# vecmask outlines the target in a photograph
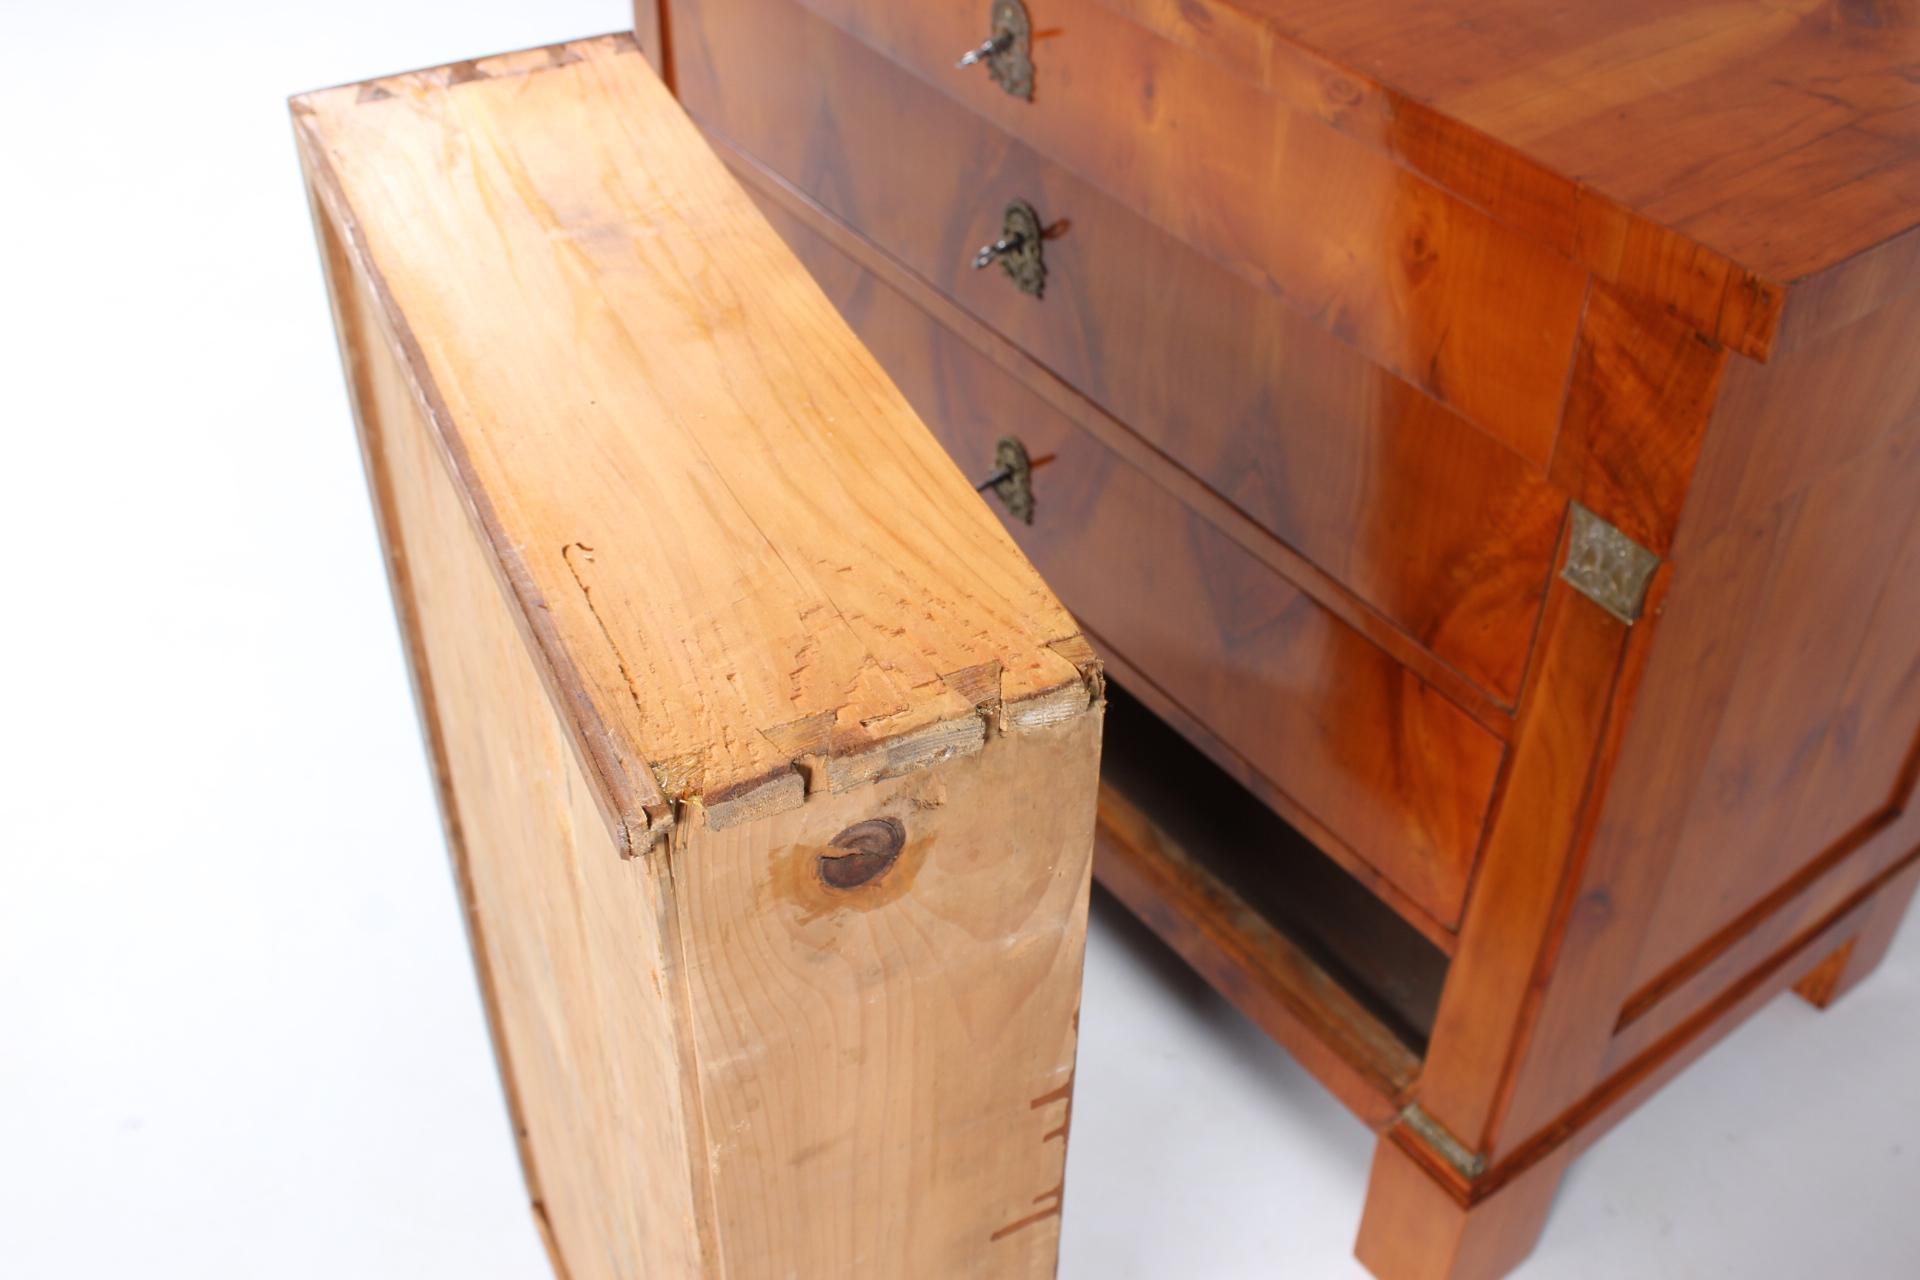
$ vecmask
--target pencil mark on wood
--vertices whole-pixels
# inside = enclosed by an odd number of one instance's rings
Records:
[[[1072,1100],[1073,1078],[1071,1072],[1065,1084],[1031,1100],[1030,1108],[1036,1110],[1060,1102],[1064,1107],[1059,1126],[1042,1135],[1042,1143],[1059,1138],[1064,1144],[1068,1139],[1072,1115]],[[1077,1032],[1077,1009],[1075,1026]]]
[[[997,1242],[1025,1228],[1050,1218],[1060,1216],[1062,1210],[1064,1182],[1034,1197],[1033,1203],[1045,1205],[1042,1209],[1018,1219],[994,1231],[989,1238],[991,1242]]]

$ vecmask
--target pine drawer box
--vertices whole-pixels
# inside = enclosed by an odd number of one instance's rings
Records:
[[[472,62],[310,94],[293,105],[365,457],[526,1177],[558,1274],[574,1277],[1042,1277],[1055,1269],[1103,709],[1101,668],[1073,623],[982,501],[697,134],[627,35]]]
[[[1036,466],[1006,525],[1081,621],[1114,675],[1095,874],[1381,1133],[1358,1254],[1384,1278],[1499,1276],[1527,1254],[1571,1157],[1764,1001],[1790,986],[1823,1005],[1874,967],[1920,880],[1920,351],[1920,22],[1910,4],[1342,0],[642,0],[636,22],[690,112],[951,453],[985,472],[1005,435],[1021,436]]]

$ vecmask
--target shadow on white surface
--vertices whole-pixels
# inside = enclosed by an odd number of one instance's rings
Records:
[[[1610,1280],[1614,1277],[1910,1280],[1920,1269],[1920,928],[1906,928],[1880,971],[1825,1014],[1789,996],[1774,1001],[1573,1165],[1540,1247],[1517,1275],[1525,1280]],[[1096,890],[1089,946],[1063,1246],[1062,1277],[1364,1277],[1350,1257],[1374,1142],[1369,1132],[1112,899]]]

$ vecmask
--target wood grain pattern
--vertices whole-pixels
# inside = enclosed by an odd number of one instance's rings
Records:
[[[1400,1124],[1381,1138],[1357,1253],[1377,1275],[1494,1280],[1518,1264],[1538,1238],[1554,1194],[1571,1161],[1767,1002],[1791,987],[1825,995],[1834,977],[1832,959],[1860,941],[1870,946],[1886,936],[1888,917],[1899,915],[1920,885],[1919,849],[1869,883],[1840,910],[1791,937],[1702,1008],[1601,1080],[1580,1102],[1470,1182],[1441,1162]]]
[[[1021,534],[1149,705],[1453,955],[1416,1081],[1356,1052],[1341,1007],[1374,979],[1323,992],[1270,945],[1279,927],[1212,866],[1177,856],[1114,804],[1113,879],[1136,910],[1375,1124],[1388,1103],[1419,1107],[1386,1123],[1358,1251],[1386,1277],[1498,1276],[1526,1254],[1571,1158],[1765,1000],[1793,986],[1824,1002],[1870,970],[1913,895],[1920,776],[1920,369],[1910,339],[1920,321],[1920,15],[1910,5],[1831,0],[1636,1],[1575,11],[1505,0],[1034,0],[1036,94],[1020,101],[950,62],[985,33],[973,0],[673,0],[689,102],[793,221],[779,223],[948,442],[966,454],[1016,423],[1065,419],[1041,479],[1076,525]],[[1229,547],[1306,597],[1370,640],[1504,742],[1484,831],[1452,880],[1422,884],[1384,827],[1360,837],[1357,740],[1388,704],[1315,647]],[[1538,585],[1568,499],[1594,511],[1663,560],[1642,614],[1630,627],[1556,580],[1537,603],[1469,604],[1446,566]],[[1015,194],[1052,219],[1049,296],[1036,304],[958,266]],[[1473,506],[1500,511],[1514,541],[1469,535]],[[1271,738],[1245,695],[1286,684]],[[1510,474],[1464,445],[1476,433],[1523,465]],[[1488,627],[1466,641],[1430,621],[1444,615]],[[1179,523],[1195,514],[1223,537],[1217,549]],[[1249,523],[1284,540],[1291,561],[1247,534]],[[1513,647],[1520,618],[1540,619],[1528,647]],[[1202,625],[1155,630],[1166,609]]]
[[[1203,754],[1217,774],[1251,793],[1269,814],[1286,828],[1289,840],[1305,840],[1444,955],[1453,953],[1459,939],[1454,929],[1438,921],[1382,873],[1353,854],[1341,837],[1281,790],[1252,763],[1100,636],[1088,633],[1106,668],[1163,728],[1170,728],[1185,740],[1183,745]],[[1421,1041],[1432,1020],[1430,1014],[1422,1020]]]
[[[1620,1070],[1720,998],[1722,994],[1797,938],[1857,904],[1861,892],[1914,852],[1911,837],[1874,829],[1833,851],[1715,935],[1708,936],[1682,964],[1670,968],[1654,983],[1635,992],[1625,1006],[1606,1051],[1604,1066],[1607,1071]],[[1905,904],[1887,903],[1886,920],[1889,931],[1898,925]],[[1859,970],[1862,974],[1873,967],[1869,960]]]
[[[1554,954],[1570,879],[1584,852],[1584,823],[1596,773],[1603,770],[1607,716],[1628,639],[1624,624],[1561,582],[1556,584],[1543,625],[1541,657],[1523,708],[1520,732],[1511,755],[1447,989],[1443,996],[1418,1094],[1419,1105],[1471,1152],[1484,1152],[1495,1140],[1515,1064],[1514,1047],[1526,1043],[1539,983]]]
[[[1872,306],[1881,269],[1841,282],[1848,269],[1823,277],[1817,292],[1834,296],[1799,301],[1793,318],[1782,315],[1787,292],[1729,259],[1599,193],[1574,174],[1565,173],[1383,80],[1373,64],[1345,60],[1294,39],[1277,27],[1259,0],[1216,4],[1174,0],[1100,0],[1146,27],[1444,187],[1493,215],[1499,222],[1564,254],[1630,299],[1668,311],[1694,329],[1746,354],[1763,358],[1785,334],[1857,307]]]
[[[495,547],[549,656],[567,654],[588,697],[577,713],[607,718],[588,734],[596,770],[636,796],[614,816],[636,847],[656,838],[679,801],[742,817],[800,802],[799,762],[810,758],[851,779],[977,738],[975,672],[999,671],[987,699],[1010,707],[1080,685],[1080,672],[1050,646],[1077,631],[809,278],[683,121],[654,77],[622,74],[613,53],[552,66],[542,54],[460,79],[432,72],[308,96],[297,107],[306,139],[333,169],[394,304],[436,339],[420,355],[447,400],[435,423],[475,493],[516,495],[491,513]],[[451,183],[469,195],[434,220],[396,216]],[[540,113],[574,125],[521,150],[513,122]],[[482,244],[514,265],[494,278],[458,270]],[[583,127],[601,109],[627,119],[623,135]],[[895,503],[912,503],[915,521],[888,520]],[[564,306],[565,326],[527,323]],[[651,151],[675,156],[671,167],[638,162]],[[540,373],[567,367],[564,384]]]
[[[1002,738],[981,753],[821,799],[753,824],[676,831],[670,856],[693,1051],[699,1067],[717,1246],[712,1274],[749,1277],[1052,1276],[1058,1252],[1101,726],[1098,712]],[[856,822],[897,820],[906,842],[885,876],[849,891],[830,887],[816,868],[836,835]]]
[[[838,253],[806,256],[809,268],[839,281],[841,273],[830,265],[843,262],[859,267],[915,305],[948,332],[1127,463],[1151,477],[1164,491],[1462,708],[1487,731],[1505,742],[1513,732],[1512,712],[1359,597],[1349,587],[1271,535],[1238,508],[1182,468],[1006,338],[983,323],[761,164],[711,133],[712,144],[792,242],[821,240]],[[845,282],[827,286],[844,307]]]
[[[1098,659],[837,317],[816,335],[807,327],[830,307],[727,178],[627,39],[608,37],[329,91],[295,102],[342,348],[535,1217],[561,1276],[1051,1276],[1057,1254],[1103,709]],[[869,536],[897,558],[842,563],[827,607],[897,607],[892,638],[849,671],[848,696],[966,648],[1038,658],[1024,669],[990,660],[918,688],[923,705],[963,698],[972,734],[869,735],[881,756],[812,751],[791,804],[747,806],[710,785],[742,744],[717,741],[704,791],[667,793],[669,823],[608,792],[651,774],[608,775],[666,739],[624,737],[636,682],[612,690],[590,682],[662,641],[637,602],[666,596],[690,609],[699,572],[714,570],[723,601],[644,673],[653,680],[704,654],[741,686],[796,652],[781,611],[804,598],[814,549],[843,560],[845,536]],[[803,535],[791,490],[817,478],[714,423],[789,397],[804,403],[813,460],[865,444],[896,456],[844,462],[846,480],[901,481],[864,492],[861,513]],[[549,521],[587,519],[629,480],[648,497],[638,460],[691,486],[686,514],[665,501],[628,526],[601,510],[602,542],[553,543]],[[910,583],[915,535],[879,539],[882,526],[948,535],[957,558],[943,574]],[[572,578],[596,628],[554,622],[541,591],[556,566]],[[732,733],[735,721],[701,704],[698,724],[645,722],[649,732]],[[861,630],[845,617],[802,648],[793,688],[807,688],[803,660]],[[726,375],[703,389],[663,372],[668,353],[689,379],[718,355]],[[651,259],[685,215],[707,239]],[[707,522],[736,518],[747,534],[706,548]],[[653,704],[681,714],[717,693],[706,686]],[[763,269],[770,292],[743,294],[740,273]],[[1031,676],[1058,663],[1076,677],[1054,688]],[[834,743],[829,711],[814,735],[773,745]],[[537,570],[517,529],[553,548]],[[652,820],[653,847],[628,848],[638,820]],[[647,575],[680,570],[679,596]],[[1034,617],[1002,617],[1032,592]],[[692,465],[649,455],[690,447]]]
[[[536,669],[419,403],[365,281],[338,252],[330,270],[373,485],[412,647],[412,663],[443,789],[443,810],[534,1211],[548,1240],[580,1258],[602,1258],[605,1275],[697,1275],[712,1246],[701,1234],[693,1161],[699,1117],[681,1067],[686,1030],[657,991],[673,969],[665,864],[622,859],[594,806],[595,789]],[[613,1095],[581,1084],[616,1079],[646,1106],[617,1105]]]
[[[1668,308],[1698,330],[1759,359],[1860,317],[1906,289],[1919,244],[1920,99],[1906,70],[1920,45],[1920,24],[1907,4],[1820,0],[1667,3],[1655,0],[1547,12],[1519,0],[1460,0],[1411,8],[1399,0],[1103,0],[1142,25],[1385,153],[1557,248],[1633,297]]]
[[[1338,59],[1365,65],[1400,91],[1582,182],[1656,224],[1669,226],[1772,280],[1791,284],[1911,228],[1920,202],[1920,99],[1906,70],[1920,47],[1920,23],[1909,5],[1797,0],[1786,3],[1638,0],[1546,14],[1518,0],[1455,0],[1411,10],[1390,0],[1220,0],[1257,14],[1293,38]]]
[[[1726,993],[1747,984],[1785,942],[1908,853],[1920,838],[1910,800],[1920,717],[1914,686],[1913,455],[1920,408],[1909,360],[1893,353],[1920,300],[1910,296],[1759,366],[1738,360],[1728,367],[1674,540],[1670,589],[1634,639],[1645,670],[1615,711],[1610,773],[1551,971],[1538,995],[1529,1044],[1518,1052],[1493,1157],[1570,1135],[1619,1071],[1664,1074],[1647,1055],[1677,1052],[1735,1005]]]
[[[1035,358],[1378,609],[1507,707],[1513,705],[1538,616],[1564,501],[1524,458],[1332,336],[1323,328],[827,25],[785,5],[759,5],[751,22],[726,0],[692,8],[679,64],[682,97],[704,128],[767,167]],[[1008,198],[1028,199],[1057,229],[1046,245],[1048,293],[1038,302],[1010,287],[1002,273],[969,267],[974,247],[995,237]]]
[[[1563,890],[1560,902],[1571,904],[1557,939],[1557,955],[1539,990],[1527,1048],[1515,1055],[1512,1090],[1505,1105],[1499,1154],[1526,1140],[1594,1085],[1624,1004],[1639,934],[1658,899],[1666,858],[1685,804],[1697,788],[1702,760],[1732,680],[1728,633],[1751,605],[1754,583],[1747,566],[1770,532],[1747,528],[1704,546],[1680,547],[1665,597],[1629,638],[1629,694],[1615,706],[1602,752],[1610,764],[1606,789],[1594,799],[1575,877]]]
[[[1611,286],[1598,284],[1590,294],[1561,430],[1557,438],[1550,473],[1566,493],[1656,555],[1666,555],[1671,549],[1729,357],[1724,348],[1684,324],[1625,299]]]
[[[1920,658],[1911,639],[1920,632],[1920,509],[1911,498],[1920,479],[1920,386],[1909,355],[1897,353],[1889,332],[1907,332],[1920,307],[1903,303],[1761,368],[1738,369],[1716,423],[1730,438],[1702,483],[1700,520],[1714,519],[1714,501],[1728,505],[1736,518],[1771,531],[1765,554],[1741,569],[1756,582],[1739,643],[1737,667],[1673,852],[1665,894],[1642,950],[1636,985],[1652,981],[1696,945],[1859,825],[1905,798],[1895,793],[1920,732]],[[1737,442],[1747,430],[1763,444],[1742,450]]]
[[[1587,276],[1580,266],[1542,243],[1510,233],[1479,209],[1319,120],[1231,76],[1093,0],[1052,0],[1040,24],[1060,33],[1045,40],[1046,83],[1028,104],[952,67],[955,54],[980,40],[984,9],[965,0],[902,6],[866,0],[804,0],[804,4],[1248,281],[1269,290],[1366,355],[1482,425],[1520,454],[1544,465],[1551,450]],[[681,62],[720,14],[741,14],[737,0],[683,0],[674,7]]]
[[[1920,277],[1913,275],[1904,296],[1762,367],[1743,362],[1731,366],[1715,413],[1714,450],[1702,459],[1694,483],[1695,523],[1706,529],[1734,520],[1762,518],[1797,491],[1902,429],[1920,407],[1920,373],[1911,357],[1911,335],[1920,316]]]
[[[1326,851],[1365,876],[1383,878],[1444,930],[1456,922],[1501,755],[1499,743],[1450,703],[1005,374],[775,207],[770,215],[952,454],[985,462],[1004,424],[1015,422],[1032,455],[1050,459],[1035,478],[1037,510],[1033,526],[1008,521],[1014,537],[1087,628],[1225,739],[1283,794],[1316,797],[1306,809]],[[1115,584],[1122,565],[1133,585]]]
[[[1487,1173],[1480,1186],[1490,1190],[1536,1166],[1583,1152],[1682,1070],[1720,1042],[1763,1005],[1816,972],[1836,949],[1862,934],[1879,916],[1879,909],[1910,901],[1920,877],[1920,850],[1914,851],[1869,883],[1839,911],[1793,937],[1660,1040],[1602,1080],[1580,1101]]]

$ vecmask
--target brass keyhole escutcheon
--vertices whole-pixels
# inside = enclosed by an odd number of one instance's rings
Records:
[[[820,855],[817,864],[819,876],[827,887],[838,890],[851,890],[873,882],[894,865],[904,845],[905,833],[903,824],[890,816],[861,821],[843,830],[828,843],[841,853]]]
[[[990,36],[958,59],[956,67],[964,68],[980,63],[985,65],[994,82],[1011,95],[1030,101],[1033,95],[1034,68],[1031,58],[1031,22],[1021,0],[994,0],[990,13]]]
[[[1034,208],[1024,200],[1014,199],[1004,209],[1001,235],[997,240],[981,247],[972,260],[975,269],[982,269],[997,261],[1021,291],[1037,298],[1043,296],[1046,274],[1043,252],[1044,229]]]
[[[1019,438],[1008,436],[997,441],[994,462],[995,470],[975,487],[982,492],[991,491],[1007,508],[1011,515],[1029,525],[1033,524],[1035,505],[1031,482],[1032,466],[1030,455]]]

